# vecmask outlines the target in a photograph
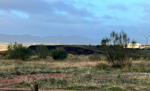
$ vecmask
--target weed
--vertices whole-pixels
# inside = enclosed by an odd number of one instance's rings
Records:
[[[132,90],[130,91],[136,90],[135,87],[136,86],[129,86],[125,88],[130,90]]]
[[[112,87],[111,86],[110,91],[122,91],[124,90],[119,87]]]
[[[99,53],[95,53],[93,54],[88,57],[89,59],[89,60],[93,61],[97,60],[101,60],[101,57]]]
[[[73,87],[68,87],[64,89],[66,90],[99,90],[99,88],[95,86],[75,86]]]
[[[110,68],[110,65],[106,63],[99,63],[95,66],[99,69],[102,70]]]
[[[19,85],[14,85],[13,87],[18,88],[22,87]]]

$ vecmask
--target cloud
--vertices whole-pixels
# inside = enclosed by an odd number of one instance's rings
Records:
[[[86,8],[79,8],[79,9],[74,6],[75,5],[70,4],[66,4],[66,3],[62,1],[57,1],[59,2],[56,2],[50,5],[54,8],[54,9],[59,11],[63,11],[69,14],[70,15],[81,17],[84,16],[82,17],[86,16],[90,16],[93,15],[89,12],[88,12]]]
[[[142,19],[149,22],[150,20],[150,4],[148,3],[141,3],[140,6],[141,6],[143,10],[142,10],[144,14],[144,16],[140,19]]]
[[[128,7],[124,4],[116,4],[112,5],[107,5],[107,8],[116,10],[127,11],[128,9]]]
[[[57,0],[54,1],[54,0],[45,1],[43,0],[0,0],[0,10],[4,10],[20,16],[21,17],[29,18],[35,20],[42,22],[52,23],[66,23],[66,24],[70,23],[74,23],[89,22],[89,21],[84,18],[86,17],[90,18],[94,18],[94,17],[91,12],[90,12],[84,7],[82,7],[78,8],[73,5],[74,4],[69,1]],[[89,5],[91,4],[86,4]],[[48,2],[50,3],[47,3]]]
[[[29,18],[29,15],[23,12],[13,10],[9,11],[14,14],[19,16],[20,17],[25,18]]]
[[[31,14],[50,14],[55,12],[56,11],[63,11],[69,14],[69,15],[80,16],[91,16],[91,13],[87,11],[87,9],[86,8],[82,8],[78,9],[73,6],[74,5],[67,4],[63,1],[62,0],[58,0],[54,2],[48,3],[42,0],[0,0],[0,9],[5,10],[16,10],[25,12]]]
[[[112,19],[114,18],[109,15],[105,15],[101,18],[106,19]]]
[[[96,29],[95,26],[96,28],[95,24],[100,24],[98,25],[102,24],[93,17],[87,10],[86,12],[86,8],[77,8],[71,5],[65,4],[65,2],[59,1],[57,2],[53,2],[53,3],[48,10],[42,13],[40,13],[40,10],[39,10],[35,12],[30,12],[35,9],[31,7],[29,7],[33,10],[29,10],[27,7],[26,9],[24,4],[22,7],[20,7],[16,8],[18,3],[11,2],[14,3],[14,4],[8,7],[3,6],[0,6],[0,10],[2,10],[2,13],[1,11],[0,16],[4,16],[5,17],[0,17],[0,25],[1,29],[0,31],[1,33],[12,34],[29,34],[42,36],[55,35],[73,35],[71,34],[80,35],[86,33],[88,30],[90,33],[90,29]],[[27,13],[30,16],[27,18],[23,18],[17,16],[19,15],[15,13],[19,12],[19,11]],[[67,15],[61,14],[62,11],[67,13],[65,14]],[[10,12],[13,10],[18,11],[16,12]],[[56,13],[56,11],[59,11],[60,13]],[[32,2],[31,2],[32,4],[34,3]],[[20,13],[19,16],[21,16]],[[26,4],[25,1],[24,3]],[[5,0],[7,1],[9,0]],[[35,0],[31,0],[33,1]],[[9,3],[11,3],[10,1]],[[33,6],[34,8],[34,5]],[[23,9],[20,9],[21,8]],[[53,11],[50,11],[51,10]]]
[[[44,13],[50,10],[49,5],[48,3],[44,2],[41,0],[0,0],[0,9],[5,10],[16,10],[25,12],[30,13],[36,13],[34,14],[40,13]]]
[[[138,16],[140,13],[141,16],[140,17],[141,21],[145,23],[149,23],[150,21],[150,3],[148,2],[142,1],[138,3],[137,2],[135,3],[136,2],[132,3],[132,6],[135,6],[133,7],[137,10],[136,13],[137,11],[136,15],[138,12]]]

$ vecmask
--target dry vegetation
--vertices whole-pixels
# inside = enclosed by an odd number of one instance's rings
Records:
[[[71,55],[69,54],[68,58],[64,60],[53,60],[50,56],[46,59],[39,59],[35,56],[30,59],[30,61],[12,60],[1,59],[0,62],[0,77],[2,77],[8,79],[13,79],[17,76],[21,75],[34,74],[55,74],[53,73],[62,74],[71,74],[74,76],[68,77],[51,77],[51,76],[40,79],[36,79],[36,78],[32,79],[32,80],[28,78],[22,79],[22,81],[18,83],[7,85],[7,87],[16,88],[30,88],[30,84],[34,82],[35,83],[39,84],[39,88],[42,89],[56,89],[77,90],[97,90],[104,91],[102,90],[111,91],[142,91],[140,90],[149,91],[150,89],[150,73],[149,75],[150,69],[150,61],[146,61],[141,59],[132,62],[132,67],[118,68],[112,68],[110,63],[109,65],[105,60],[105,58],[102,58],[102,60],[98,60],[92,61],[94,60],[89,60],[89,56],[81,55],[79,56],[75,55]],[[100,64],[99,66],[97,65]]]

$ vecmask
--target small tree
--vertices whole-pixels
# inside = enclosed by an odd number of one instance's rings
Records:
[[[30,49],[26,47],[21,44],[18,44],[16,41],[13,45],[13,43],[8,44],[7,49],[8,49],[8,53],[10,57],[10,58],[15,59],[17,59],[26,60],[30,58],[30,56],[34,54],[33,50]]]
[[[103,49],[103,51],[108,61],[109,62],[114,65],[117,65],[123,67],[129,65],[131,65],[131,61],[129,61],[130,57],[132,54],[132,50],[127,48],[127,44],[128,44],[130,40],[127,36],[127,34],[122,31],[120,34],[114,32],[114,31],[110,34],[110,38],[103,39],[101,42]]]
[[[134,48],[137,42],[134,40],[132,42],[132,48]]]
[[[41,44],[41,45],[36,46],[36,51],[39,56],[39,57],[44,59],[47,58],[48,52],[48,48],[45,46]]]
[[[51,56],[54,58],[52,59],[58,60],[62,60],[67,58],[68,54],[63,48],[57,48],[51,51]]]

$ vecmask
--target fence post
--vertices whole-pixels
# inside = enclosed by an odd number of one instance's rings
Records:
[[[31,84],[31,91],[38,91],[38,85],[36,84]]]

